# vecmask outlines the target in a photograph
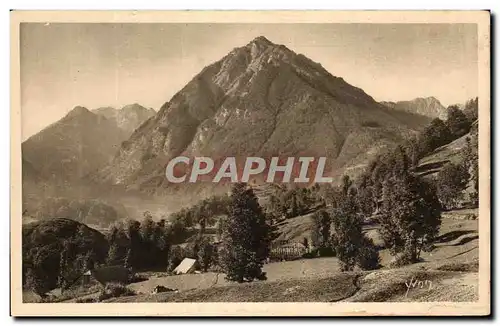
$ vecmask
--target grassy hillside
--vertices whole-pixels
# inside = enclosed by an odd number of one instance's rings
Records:
[[[331,257],[265,264],[264,268],[269,280],[244,284],[230,283],[224,280],[224,275],[220,273],[210,273],[167,276],[161,273],[148,273],[149,280],[128,285],[138,295],[111,299],[105,302],[255,302],[260,301],[277,302],[320,301],[325,302],[348,301],[362,302],[373,301],[450,301],[475,301],[478,297],[478,220],[462,220],[462,215],[478,212],[469,210],[451,212],[445,216],[435,250],[429,253],[423,253],[421,262],[401,268],[392,269],[387,267],[392,259],[387,249],[381,249],[382,269],[374,271],[360,271],[340,273],[338,259]],[[158,285],[178,289],[179,293],[169,293],[151,294],[152,289]],[[405,283],[409,284],[412,280],[427,281],[427,287],[408,288]]]
[[[476,301],[478,297],[477,281],[478,277],[478,272],[434,271],[429,271],[410,269],[395,269],[382,272],[361,272],[339,273],[323,278],[288,280],[269,282],[259,282],[204,289],[196,289],[180,293],[165,293],[154,295],[132,296],[111,299],[105,302],[268,302],[378,302],[395,301],[402,302],[449,301],[451,297],[456,301]],[[426,280],[432,282],[430,288],[408,288],[406,284],[413,280]]]
[[[419,164],[415,172],[420,175],[434,175],[438,173],[444,165],[451,162],[456,164],[460,162],[461,158],[461,152],[466,145],[466,138],[471,136],[467,134],[445,145],[438,148],[420,160]]]

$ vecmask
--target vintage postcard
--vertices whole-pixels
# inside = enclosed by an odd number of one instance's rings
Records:
[[[11,165],[11,314],[15,316],[321,316],[490,315],[490,13],[486,11],[49,11],[11,11],[12,160]]]

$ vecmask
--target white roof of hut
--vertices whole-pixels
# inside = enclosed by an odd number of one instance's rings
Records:
[[[194,259],[188,258],[184,258],[180,264],[174,269],[173,273],[178,274],[183,274],[192,273],[195,271],[196,267],[196,260]]]

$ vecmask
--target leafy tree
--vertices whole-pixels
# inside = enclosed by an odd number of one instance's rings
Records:
[[[419,144],[418,137],[414,135],[412,135],[405,141],[403,146],[405,149],[406,155],[408,156],[410,163],[411,168],[416,168],[421,158],[421,156]]]
[[[172,244],[178,244],[184,242],[188,234],[188,229],[187,231],[186,226],[182,218],[178,216],[173,216],[171,223],[168,228],[167,232],[169,237]]]
[[[67,259],[68,254],[66,250],[63,250],[60,255],[59,273],[58,280],[58,285],[61,289],[62,292],[67,286],[67,282],[68,283],[65,276],[65,272],[68,266],[68,262]]]
[[[207,271],[209,267],[215,263],[214,259],[215,257],[215,251],[214,246],[210,243],[209,243],[207,239],[203,239],[199,245],[198,256],[198,261],[200,264],[200,268],[205,272]]]
[[[124,262],[124,267],[128,269],[133,269],[133,263],[132,265],[133,260],[133,256],[132,249],[129,248],[127,251],[126,256]]]
[[[91,251],[87,251],[84,255],[79,257],[80,258],[77,262],[78,266],[77,268],[81,271],[85,271],[90,269],[94,269],[96,261],[96,256],[94,251],[90,250]]]
[[[319,251],[320,255],[328,254],[328,250],[330,247],[330,238],[331,218],[325,209],[321,209],[313,214],[312,218],[313,222],[312,239],[312,243],[315,248]]]
[[[299,208],[297,202],[297,197],[295,191],[293,191],[290,195],[290,213],[288,217],[295,217],[299,215]]]
[[[443,145],[448,143],[452,138],[452,134],[450,130],[448,125],[444,123],[441,119],[435,117],[431,122],[421,133],[419,136],[419,151],[420,155],[424,155],[429,153],[435,149]]]
[[[267,214],[270,218],[272,222],[280,220],[282,216],[286,215],[286,208],[283,204],[281,198],[280,198],[275,194],[271,194],[269,197],[269,201],[267,205],[266,206],[266,212]]]
[[[467,170],[466,166],[452,163],[447,163],[437,175],[437,179],[438,195],[440,200],[446,208],[450,209],[457,206],[458,202],[463,199],[463,192],[467,185],[469,178],[469,173]]]
[[[156,245],[155,241],[156,225],[150,212],[146,211],[144,214],[144,218],[140,224],[140,238],[138,242],[138,250],[140,253],[137,258],[138,258],[138,262],[141,267],[151,267],[155,265],[158,257],[157,256]]]
[[[357,205],[359,209],[361,214],[365,216],[370,216],[375,212],[376,208],[376,199],[374,193],[373,186],[369,178],[365,172],[359,177],[357,189],[358,189],[356,198],[357,200]]]
[[[172,272],[181,262],[185,257],[183,251],[181,247],[177,245],[175,245],[170,248],[170,251],[168,257],[169,263],[168,267],[168,271]]]
[[[315,203],[314,197],[312,193],[312,190],[307,188],[298,188],[296,192],[297,201],[298,207],[298,215],[302,215],[308,212],[312,207]]]
[[[81,253],[81,248],[78,247],[78,242],[73,239],[66,239],[63,243],[62,249],[60,253],[59,268],[59,272],[57,282],[57,284],[61,289],[63,291],[72,285],[81,275],[88,268],[89,264],[85,262],[91,259],[95,262],[96,258],[95,254],[91,249],[84,254]]]
[[[110,245],[108,253],[108,258],[107,256],[106,263],[109,265],[116,265],[120,264],[120,249],[117,243],[114,243]]]
[[[395,149],[390,159],[391,172],[393,176],[400,177],[404,175],[409,172],[410,166],[410,162],[408,157],[404,149],[401,145],[400,145],[395,148]]]
[[[266,222],[265,216],[252,189],[247,187],[246,183],[237,183],[232,187],[230,213],[226,222],[223,236],[222,245],[223,249],[220,258],[222,267],[228,280],[240,282],[247,281],[251,281],[255,279],[264,279],[265,275],[262,271],[262,267],[266,259],[269,255],[270,247],[270,229]]]
[[[455,105],[448,108],[448,118],[446,123],[452,135],[456,138],[460,137],[467,133],[470,129],[471,123],[467,118],[463,111],[458,108],[459,107]]]
[[[471,137],[466,137],[466,145],[463,150],[462,156],[462,163],[466,169],[469,173],[473,188],[469,198],[474,207],[478,207],[479,201],[479,177],[478,154],[478,140],[477,129],[473,129],[471,132]]]
[[[348,175],[344,175],[342,178],[342,183],[341,188],[342,192],[342,201],[348,194],[349,190],[353,183],[349,176]]]
[[[363,215],[359,214],[359,208],[357,204],[356,193],[353,188],[349,189],[348,184],[350,183],[345,182],[342,198],[336,208],[332,208],[332,222],[334,230],[331,240],[331,244],[336,256],[340,261],[342,271],[352,271],[356,265],[363,269],[374,269],[379,267],[379,256],[371,240],[367,239],[362,232]]]
[[[361,239],[360,247],[359,252],[357,258],[357,264],[361,269],[366,270],[371,270],[376,269],[380,267],[380,257],[375,245],[372,240],[363,235]]]
[[[330,206],[334,205],[336,201],[339,194],[339,190],[331,185],[332,184],[327,183],[320,186],[319,187],[318,196],[320,199],[320,204],[323,206],[330,205]]]
[[[155,260],[157,265],[164,266],[168,264],[168,255],[171,244],[167,233],[166,226],[166,221],[162,218],[155,226],[154,237],[155,251],[157,256]],[[162,259],[158,259],[159,256]]]
[[[127,262],[130,268],[140,268],[142,264],[141,252],[142,250],[142,239],[140,230],[141,226],[140,222],[133,220],[129,220],[127,224],[127,228],[126,230],[129,241],[129,247],[127,253]]]
[[[463,112],[466,116],[470,124],[471,124],[478,119],[478,97],[476,97],[476,98],[468,100],[465,105]]]
[[[388,177],[383,186],[383,199],[380,217],[381,233],[385,243],[393,255],[403,252],[408,256],[408,262],[414,262],[418,260],[421,250],[433,242],[438,233],[441,222],[441,206],[437,197],[435,187],[419,177],[407,173],[402,175]]]

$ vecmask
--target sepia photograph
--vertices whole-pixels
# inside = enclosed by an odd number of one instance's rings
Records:
[[[489,315],[490,309],[490,17],[489,11],[257,12],[177,11],[122,12],[11,11],[11,135],[11,313],[15,316],[146,316],[205,315],[260,316]]]

